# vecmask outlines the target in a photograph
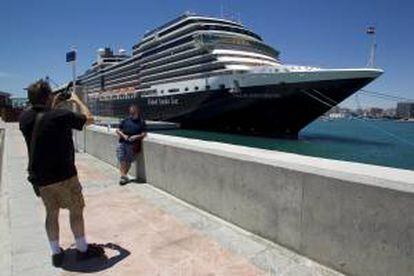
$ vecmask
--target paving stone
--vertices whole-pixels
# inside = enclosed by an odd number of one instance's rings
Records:
[[[259,267],[260,267],[269,275],[279,275],[291,265],[295,262],[289,257],[273,250],[271,249],[267,249],[261,252],[260,252],[252,257],[251,261]]]
[[[24,275],[26,272],[31,275],[31,271],[34,269],[42,270],[43,272],[42,276],[45,275],[54,275],[50,273],[54,270],[51,265],[51,261],[50,257],[49,252],[43,250],[41,251],[32,251],[28,253],[13,254],[12,263],[12,267],[13,275]]]
[[[220,242],[225,248],[231,251],[241,255],[247,258],[257,254],[262,251],[266,249],[266,245],[257,242],[242,234],[238,233],[234,229],[224,225],[223,226],[210,232],[210,235]]]

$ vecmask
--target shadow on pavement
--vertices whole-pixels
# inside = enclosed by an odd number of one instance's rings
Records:
[[[64,262],[61,268],[66,271],[90,273],[102,271],[107,269],[113,266],[127,257],[131,254],[130,251],[127,250],[118,245],[112,243],[108,243],[101,246],[105,249],[105,256],[100,258],[96,258],[88,260],[82,261],[76,261],[76,249],[72,248],[65,250],[65,257]],[[112,256],[108,257],[108,253],[117,253]]]
[[[135,184],[147,184],[145,183],[147,182],[140,179],[136,178],[132,178],[130,179],[124,184],[120,186],[124,186],[132,183]]]
[[[130,183],[141,184],[146,184],[146,181],[143,180],[138,178],[134,178],[136,179],[132,179],[128,182]]]

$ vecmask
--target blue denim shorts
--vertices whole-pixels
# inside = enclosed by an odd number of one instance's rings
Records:
[[[117,156],[119,162],[126,162],[131,163],[136,160],[136,155],[134,151],[133,146],[132,144],[120,143],[119,143],[116,150]]]

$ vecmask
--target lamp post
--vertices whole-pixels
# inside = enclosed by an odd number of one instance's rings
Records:
[[[73,88],[73,92],[76,92],[76,53],[77,55],[76,48],[74,47],[72,47],[71,51],[67,52],[66,55],[66,62],[70,62],[72,66],[72,74],[73,84],[72,82]]]
[[[372,38],[371,45],[370,53],[367,65],[367,67],[371,67],[371,68],[375,67],[375,57],[377,45],[376,38],[376,31],[374,26],[369,26],[367,29],[366,33]]]
[[[70,62],[72,66],[72,78],[73,80],[72,85],[73,89],[72,93],[76,93],[76,57],[77,51],[76,53],[76,48],[73,46],[71,50],[72,51],[67,52],[66,55],[66,62]],[[75,148],[76,152],[79,152],[78,141],[77,137],[77,133],[76,132],[74,136],[74,140]],[[72,104],[72,109],[75,110],[75,104]]]

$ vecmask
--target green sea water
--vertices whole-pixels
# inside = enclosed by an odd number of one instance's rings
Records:
[[[345,119],[340,119],[329,121],[317,120],[301,131],[298,140],[291,140],[257,137],[214,132],[182,129],[158,131],[156,132],[164,134],[240,145],[271,150],[275,150],[331,159],[351,161],[386,166],[414,170],[414,122],[406,122],[379,120]]]

